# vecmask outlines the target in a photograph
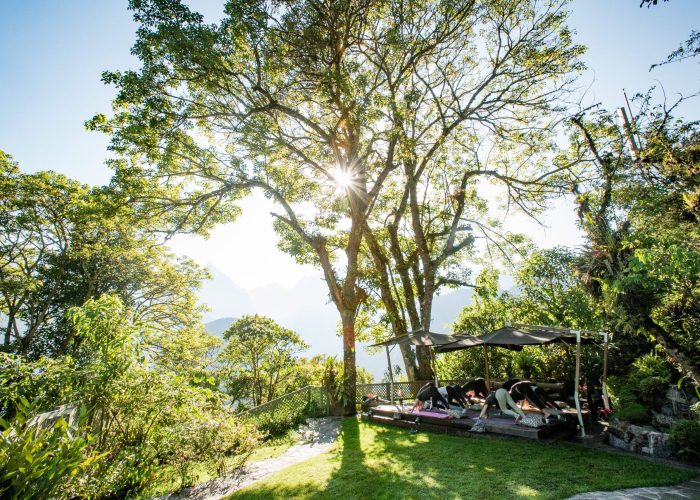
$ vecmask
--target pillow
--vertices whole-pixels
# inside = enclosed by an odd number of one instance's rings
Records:
[[[530,427],[536,428],[542,425],[542,420],[541,416],[534,414],[527,414],[520,419],[518,423],[525,426]]]

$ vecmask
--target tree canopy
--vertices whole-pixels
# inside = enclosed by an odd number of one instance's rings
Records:
[[[295,372],[297,368],[297,355],[309,347],[295,332],[279,325],[273,320],[263,316],[254,315],[243,317],[233,323],[224,334],[227,344],[224,350],[217,358],[226,388],[233,401],[256,406],[271,400],[289,391],[293,386]]]
[[[596,182],[576,188],[579,219],[588,239],[588,247],[579,267],[590,294],[595,298],[613,323],[612,327],[622,334],[639,333],[649,336],[681,371],[700,384],[700,351],[698,347],[698,286],[700,279],[699,211],[698,134],[695,124],[674,119],[672,113],[675,106],[655,105],[649,95],[639,96],[642,106],[635,128],[629,131],[619,128],[608,113],[576,117],[573,121],[577,131],[572,148],[584,150],[598,174]],[[639,148],[629,147],[631,133],[642,140]]]
[[[565,92],[582,48],[572,43],[563,2],[440,0],[421,2],[365,1],[228,3],[223,21],[213,26],[178,1],[133,1],[129,4],[140,27],[133,52],[143,64],[141,71],[105,72],[104,80],[119,87],[113,119],[97,116],[89,124],[112,135],[112,148],[130,159],[114,164],[124,189],[151,214],[163,215],[166,230],[206,232],[212,225],[237,216],[236,201],[253,189],[260,189],[281,208],[273,216],[281,247],[299,260],[320,265],[343,324],[346,394],[351,401],[355,383],[355,319],[369,293],[359,283],[361,246],[372,213],[392,175],[399,195],[412,199],[412,210],[419,210],[417,200],[424,195],[419,182],[443,162],[451,161],[501,137],[522,148],[525,159],[532,137],[524,131],[541,129],[543,112],[556,110],[555,99]],[[422,327],[428,327],[436,263],[420,237],[423,231],[414,235],[420,244],[419,263],[428,278],[427,293],[422,298]],[[451,230],[446,258],[464,239]],[[481,164],[483,171],[507,177],[514,171]],[[459,227],[459,211],[448,226]],[[413,227],[421,227],[415,213]]]

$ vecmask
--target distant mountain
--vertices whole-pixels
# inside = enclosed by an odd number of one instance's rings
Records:
[[[293,286],[289,288],[276,285],[271,285],[251,290],[249,293],[255,313],[262,314],[270,317],[280,324],[297,332],[311,346],[308,353],[312,355],[325,353],[334,354],[339,353],[341,343],[336,335],[339,316],[335,305],[329,302],[327,285],[320,276],[311,276],[302,279]]]
[[[209,322],[205,324],[206,331],[211,334],[220,338],[223,339],[223,333],[239,318],[227,317],[223,317]]]
[[[250,314],[252,309],[252,304],[250,298],[245,290],[237,286],[234,281],[213,265],[209,264],[207,268],[212,275],[212,279],[205,282],[200,290],[199,295],[201,301],[209,306],[210,310],[205,316],[205,321],[212,321],[218,318],[231,317],[239,317],[245,314]]]
[[[273,284],[247,291],[237,286],[234,281],[211,264],[209,269],[213,277],[201,290],[200,297],[213,311],[205,316],[207,331],[221,338],[223,333],[235,319],[246,314],[261,314],[271,318],[281,325],[297,332],[310,347],[305,355],[326,354],[342,356],[342,342],[338,333],[339,315],[334,305],[329,302],[327,286],[320,275],[303,278],[291,288]],[[462,308],[471,302],[471,289],[463,288],[434,297],[432,330],[446,334]],[[357,346],[357,364],[367,369],[379,380],[386,369],[385,352],[369,355],[362,344]],[[392,353],[392,363],[401,363],[400,359]]]

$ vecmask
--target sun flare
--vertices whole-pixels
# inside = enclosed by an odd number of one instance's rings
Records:
[[[332,175],[334,182],[338,189],[347,189],[352,185],[353,181],[353,175],[351,171],[338,167],[332,171]]]

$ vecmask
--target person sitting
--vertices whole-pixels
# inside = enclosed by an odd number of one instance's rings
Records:
[[[540,388],[530,381],[519,381],[511,386],[510,390],[510,394],[513,399],[517,401],[521,401],[525,400],[531,405],[536,407],[547,417],[550,415],[559,415],[561,407]]]
[[[474,397],[487,398],[489,394],[489,392],[484,379],[482,378],[476,378],[465,383],[462,387],[463,392],[467,397],[471,392]]]
[[[449,403],[440,393],[433,382],[429,382],[424,385],[418,392],[416,396],[416,400],[411,410],[412,411],[420,411],[425,407],[425,403],[429,400],[431,401],[431,406],[434,408],[440,407],[441,404],[444,409],[449,409]]]

